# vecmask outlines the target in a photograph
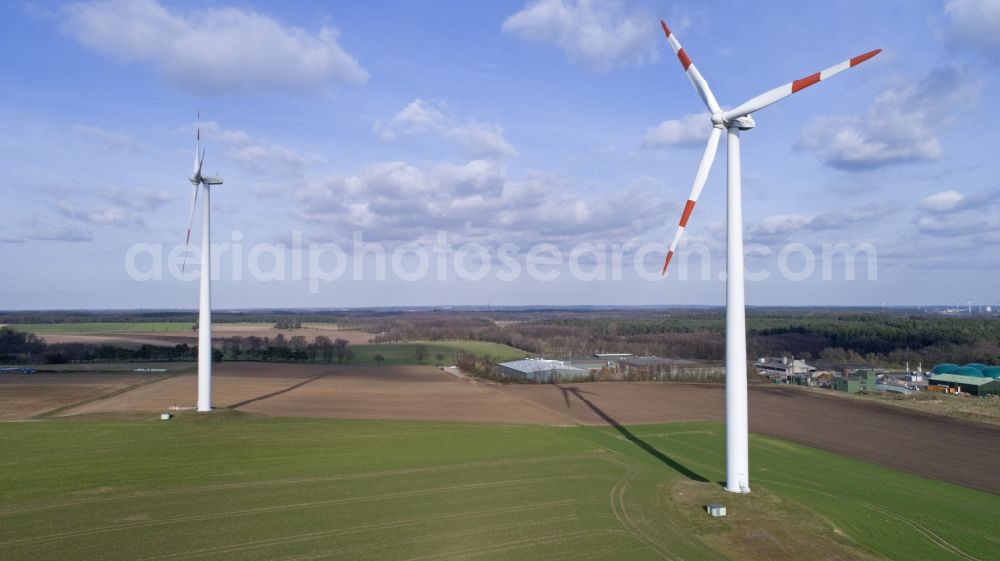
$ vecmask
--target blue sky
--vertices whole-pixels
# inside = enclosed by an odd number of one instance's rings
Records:
[[[195,111],[201,109],[206,171],[226,178],[212,193],[213,241],[224,243],[213,296],[217,308],[518,304],[723,304],[725,293],[725,150],[722,146],[677,258],[685,263],[660,280],[663,247],[672,237],[709,129],[708,117],[658,27],[665,17],[724,107],[874,48],[884,49],[877,58],[755,114],[758,128],[743,134],[744,210],[749,269],[762,279],[747,284],[748,305],[996,304],[1000,227],[996,113],[987,110],[1000,85],[1000,3],[988,0],[849,2],[511,2],[215,3],[141,1],[5,3],[0,9],[0,32],[7,47],[0,68],[0,187],[3,191],[0,255],[5,263],[0,308],[195,308],[197,266],[182,280],[169,273],[168,253],[182,249],[190,204]],[[358,234],[387,252],[385,278],[377,275],[378,261],[351,249]],[[823,257],[836,243],[856,253],[855,280],[848,280],[843,256]],[[292,244],[303,246],[304,264],[296,273]],[[527,271],[538,254],[559,262]],[[419,250],[430,256],[429,272],[420,275]],[[153,272],[157,262],[165,271],[158,280],[134,274]],[[451,249],[433,248],[443,234]],[[321,243],[344,249],[317,253]]]

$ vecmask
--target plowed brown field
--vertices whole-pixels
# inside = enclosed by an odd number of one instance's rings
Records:
[[[460,380],[431,366],[343,366],[222,363],[215,368],[213,395],[215,405],[266,415],[372,419],[558,424],[625,424],[658,423],[686,420],[724,420],[724,388],[714,385],[663,383],[597,383],[566,385],[522,385],[498,386]],[[1000,479],[994,476],[1000,461],[1000,427],[908,410],[868,401],[839,398],[785,387],[762,386],[750,388],[750,430],[909,472],[1000,494]],[[127,383],[115,377],[91,376],[69,385],[67,375],[54,375],[62,385],[37,374],[17,377],[19,384],[0,381],[0,419],[24,418],[59,405],[91,399],[86,403],[60,411],[61,415],[163,411],[173,405],[192,406],[196,396],[196,376],[187,374],[169,377],[102,399],[92,398]]]

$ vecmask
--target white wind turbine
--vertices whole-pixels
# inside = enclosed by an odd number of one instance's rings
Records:
[[[199,187],[204,187],[204,202],[200,278],[198,365],[198,387],[197,410],[203,412],[212,411],[211,388],[212,350],[211,317],[210,222],[210,186],[223,184],[221,177],[209,177],[201,175],[205,153],[200,146],[200,111],[196,133],[196,147],[193,174],[189,179],[193,187],[193,192],[186,241],[186,248],[190,241]],[[185,260],[182,271],[186,265]]]
[[[711,113],[712,130],[704,153],[697,169],[691,193],[683,211],[679,226],[668,251],[662,273],[665,274],[706,180],[715,157],[722,130],[727,129],[727,288],[726,311],[726,491],[750,493],[748,447],[747,367],[744,291],[744,265],[740,157],[740,130],[751,130],[755,125],[751,114],[801,90],[859,64],[877,55],[882,49],[873,50],[816,73],[765,92],[728,111],[721,108],[707,83],[665,23],[660,21],[669,42],[701,99]]]

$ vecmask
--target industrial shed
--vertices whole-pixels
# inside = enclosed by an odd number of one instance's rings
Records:
[[[497,364],[503,376],[510,380],[519,381],[526,381],[540,383],[584,381],[590,379],[589,371],[569,365],[562,361],[542,359],[525,359]]]
[[[946,386],[954,389],[961,393],[967,393],[978,396],[993,395],[1000,395],[1000,381],[989,377],[978,376],[965,376],[953,374],[939,374],[929,380],[929,386]]]
[[[872,371],[858,372],[859,376],[847,377],[836,377],[831,379],[831,388],[837,391],[842,391],[848,393],[857,393],[861,391],[867,391],[869,392],[876,391],[876,374]]]

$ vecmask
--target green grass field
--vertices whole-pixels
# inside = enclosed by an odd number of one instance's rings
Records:
[[[517,559],[713,560],[731,558],[778,559],[997,559],[1000,497],[896,472],[766,437],[751,436],[753,494],[739,497],[721,492],[724,441],[721,425],[702,422],[620,428],[526,426],[260,418],[219,411],[209,416],[183,415],[167,423],[151,419],[70,419],[0,425],[0,560],[123,559],[370,559],[374,560]],[[726,519],[710,519],[700,505],[719,499],[731,511]]]
[[[491,342],[471,341],[437,341],[424,343],[372,344],[350,345],[355,354],[355,358],[352,362],[358,364],[375,363],[374,356],[380,353],[384,358],[383,364],[419,364],[415,357],[416,348],[421,345],[427,348],[428,356],[423,363],[439,366],[446,365],[453,365],[455,353],[463,351],[480,356],[489,355],[499,361],[515,360],[526,357],[530,353],[505,345]],[[438,354],[443,355],[442,359],[436,359]]]

